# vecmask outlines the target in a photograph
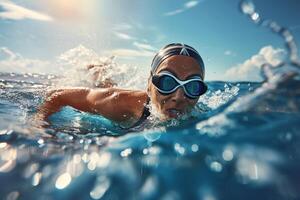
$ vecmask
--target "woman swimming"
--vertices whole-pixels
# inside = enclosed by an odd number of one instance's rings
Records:
[[[172,43],[161,49],[154,57],[151,66],[151,72],[148,81],[147,91],[128,90],[110,87],[111,88],[98,88],[94,89],[86,88],[81,88],[61,89],[52,91],[48,94],[46,99],[39,109],[38,116],[41,119],[46,121],[50,115],[58,111],[65,106],[70,106],[81,111],[97,114],[116,122],[126,122],[135,126],[139,124],[150,115],[147,104],[151,103],[160,115],[161,120],[176,118],[189,113],[196,104],[200,96],[206,92],[207,88],[206,84],[203,82],[205,74],[205,70],[203,60],[197,51],[193,48],[185,44]]]

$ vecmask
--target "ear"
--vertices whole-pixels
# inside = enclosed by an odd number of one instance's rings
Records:
[[[148,96],[150,96],[151,92],[150,94],[151,90],[151,87],[149,82],[148,81],[147,92]]]
[[[150,89],[151,81],[151,75],[148,79],[147,88],[147,94],[150,94],[150,90],[152,89]]]

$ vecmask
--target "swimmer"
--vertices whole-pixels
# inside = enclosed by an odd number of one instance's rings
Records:
[[[38,118],[47,121],[48,117],[54,113],[59,111],[63,106],[70,106],[81,111],[88,112],[101,115],[106,118],[118,123],[129,122],[133,126],[137,126],[147,118],[150,114],[148,103],[151,104],[158,113],[159,111],[161,120],[166,120],[180,117],[191,112],[191,111],[196,104],[200,96],[204,94],[207,90],[207,86],[204,82],[205,70],[203,60],[197,51],[189,45],[176,43],[172,43],[162,48],[155,56],[152,61],[150,76],[148,80],[147,91],[133,90],[128,90],[111,87],[105,88],[74,88],[53,90],[48,94],[44,103],[39,107]]]

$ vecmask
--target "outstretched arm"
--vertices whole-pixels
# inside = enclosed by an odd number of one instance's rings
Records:
[[[53,90],[49,92],[46,96],[44,103],[39,107],[37,117],[42,120],[47,121],[48,117],[53,114],[59,111],[62,107],[67,106],[71,106],[79,110],[86,111],[87,111],[88,106],[87,97],[88,93],[89,95],[90,89],[84,88],[74,88],[70,89],[63,89]]]
[[[39,109],[38,118],[44,121],[47,121],[48,117],[54,113],[59,111],[62,107],[66,106],[70,106],[81,111],[99,114],[111,120],[119,122],[139,118],[143,109],[143,105],[147,98],[146,93],[139,91],[132,91],[124,90],[113,88],[99,89],[77,88],[71,89],[63,89],[51,91],[47,96],[46,100]]]

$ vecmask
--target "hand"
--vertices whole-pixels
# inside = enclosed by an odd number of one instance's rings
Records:
[[[32,125],[38,128],[47,128],[51,125],[50,124],[47,120],[46,116],[41,113],[36,113],[29,121]]]

